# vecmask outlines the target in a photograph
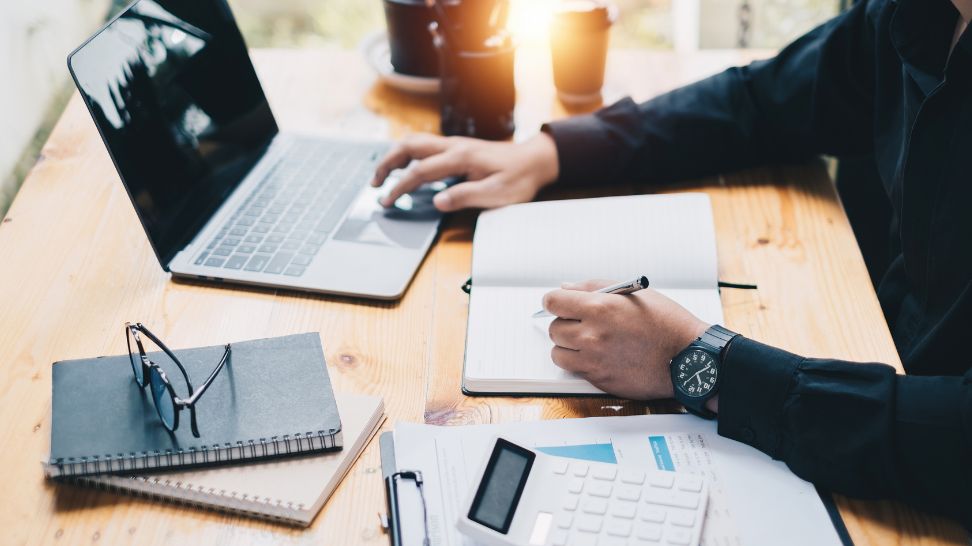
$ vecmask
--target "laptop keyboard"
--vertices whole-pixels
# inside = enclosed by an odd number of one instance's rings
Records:
[[[298,139],[294,143],[196,258],[195,265],[224,269],[301,277],[334,229],[369,175],[377,152],[375,147],[311,139]]]

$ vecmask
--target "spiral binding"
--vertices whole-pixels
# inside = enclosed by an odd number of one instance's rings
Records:
[[[179,482],[151,477],[125,477],[126,487],[81,476],[69,477],[69,482],[109,492],[116,492],[174,504],[239,514],[250,517],[291,525],[307,526],[309,521],[297,516],[308,508],[302,503],[295,503],[277,499],[250,497],[233,491],[220,490]],[[160,493],[159,488],[173,489],[178,491],[177,496]],[[216,497],[222,501],[214,504]]]
[[[269,458],[336,448],[341,438],[340,431],[325,430],[242,441],[217,445],[205,445],[178,450],[152,451],[115,455],[109,454],[75,458],[59,458],[45,464],[46,476],[53,478],[115,473],[125,473],[149,470],[219,464],[242,460]]]

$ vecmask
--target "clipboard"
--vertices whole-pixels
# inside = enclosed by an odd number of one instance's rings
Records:
[[[429,529],[425,502],[420,486],[413,477],[408,477],[407,474],[416,472],[398,468],[395,454],[394,431],[382,432],[379,438],[379,445],[383,482],[384,480],[387,505],[387,514],[382,516],[382,525],[388,534],[391,546],[400,546],[416,544],[428,545]],[[816,491],[820,497],[843,546],[855,546],[831,493],[817,486]]]
[[[393,430],[380,434],[379,442],[382,476],[385,488],[387,513],[381,517],[383,526],[388,534],[391,546],[400,546],[418,544],[430,546],[429,522],[423,486],[424,481],[421,472],[407,469],[399,469],[396,462]]]

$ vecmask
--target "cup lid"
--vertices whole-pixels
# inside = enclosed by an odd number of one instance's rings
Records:
[[[593,0],[564,0],[558,5],[554,20],[555,24],[569,26],[577,28],[588,28],[593,29],[611,26],[617,18],[617,8],[603,1]]]

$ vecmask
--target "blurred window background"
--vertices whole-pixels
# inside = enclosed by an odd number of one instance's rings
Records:
[[[840,11],[842,0],[611,0],[620,9],[621,19],[612,32],[613,47],[655,48],[684,50],[743,47],[762,48],[779,48]],[[229,0],[251,47],[308,47],[319,46],[354,47],[368,33],[384,25],[381,0]],[[529,41],[530,33],[542,28],[538,24],[558,0],[511,0],[511,26]]]
[[[73,91],[65,65],[65,56],[108,17],[129,2],[119,0],[46,0],[38,2],[0,1],[0,72],[8,76],[0,91],[0,214],[4,214],[23,177],[36,161],[40,148]],[[778,48],[840,11],[850,0],[611,0],[620,10],[621,18],[612,32],[612,47],[669,49],[679,51],[743,47],[758,48]],[[354,48],[370,33],[385,27],[382,0],[229,0],[250,47],[311,48]],[[546,39],[544,23],[558,0],[511,0],[510,27],[523,44],[542,42]]]

